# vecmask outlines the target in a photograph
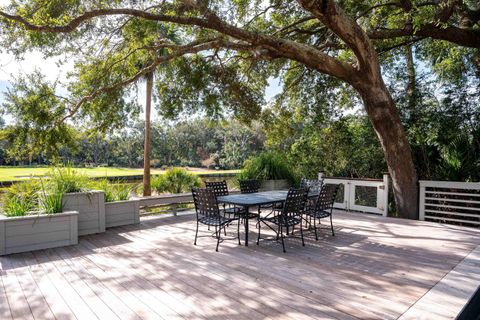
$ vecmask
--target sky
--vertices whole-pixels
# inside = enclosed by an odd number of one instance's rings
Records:
[[[57,66],[55,58],[47,58],[45,59],[41,53],[36,51],[26,53],[23,60],[21,61],[16,60],[12,55],[4,52],[0,53],[0,105],[4,100],[4,95],[10,82],[16,77],[21,74],[27,74],[32,72],[36,69],[42,72],[49,81],[54,81],[58,78],[61,82],[66,80],[66,74],[73,69],[73,63],[65,64],[60,67]],[[271,79],[265,93],[265,97],[267,101],[280,92],[281,90],[278,79]],[[139,104],[144,107],[145,86],[139,86]],[[151,118],[156,119],[155,113],[153,113]],[[5,120],[8,122],[12,119],[6,118]],[[67,92],[61,92],[64,94]]]

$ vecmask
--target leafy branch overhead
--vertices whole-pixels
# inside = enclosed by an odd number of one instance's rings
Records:
[[[76,56],[76,68],[69,88],[73,96],[72,103],[60,121],[73,117],[85,105],[86,112],[94,115],[97,120],[103,116],[98,110],[106,105],[100,101],[96,107],[94,102],[125,95],[125,90],[164,62],[183,64],[193,62],[184,56],[203,52],[200,59],[196,59],[200,73],[206,64],[229,70],[207,80],[215,86],[202,86],[206,91],[222,91],[223,74],[233,75],[238,81],[247,77],[256,97],[245,97],[232,87],[226,94],[202,94],[203,101],[181,98],[178,104],[172,105],[172,92],[168,87],[179,88],[166,76],[160,77],[157,95],[169,103],[168,114],[173,115],[172,108],[186,109],[204,102],[207,107],[220,110],[221,101],[230,102],[250,98],[253,111],[257,111],[267,79],[287,67],[284,61],[265,71],[258,70],[262,60],[285,58],[294,60],[309,68],[337,77],[353,85],[361,80],[358,75],[376,65],[370,62],[373,50],[397,43],[401,44],[410,37],[446,40],[465,47],[480,48],[480,33],[478,29],[480,9],[467,2],[449,1],[414,2],[410,1],[387,2],[379,4],[375,1],[345,1],[341,8],[333,1],[310,1],[257,3],[253,1],[211,1],[139,2],[58,1],[44,1],[38,0],[20,4],[15,3],[0,11],[3,27],[2,38],[4,47],[18,54],[33,47],[40,48],[48,55],[70,53]],[[378,40],[373,48],[362,37]],[[246,82],[237,81],[237,87]],[[170,41],[172,33],[176,41]],[[256,71],[255,77],[248,75]]]
[[[156,95],[163,114],[176,118],[180,112],[206,111],[208,115],[218,116],[227,110],[244,119],[250,119],[260,112],[265,89],[270,79],[280,79],[284,92],[275,102],[279,107],[288,102],[298,103],[302,99],[311,105],[326,86],[340,96],[349,96],[351,101],[361,101],[381,145],[390,173],[399,211],[404,216],[415,217],[418,180],[409,145],[397,106],[384,80],[386,73],[398,58],[399,49],[415,47],[416,52],[441,79],[477,79],[480,68],[480,16],[478,2],[449,0],[423,1],[404,0],[379,2],[371,0],[357,1],[313,0],[281,1],[243,0],[124,1],[29,0],[12,4],[0,10],[1,40],[3,47],[18,55],[32,48],[40,49],[48,56],[61,56],[75,59],[75,68],[68,85],[71,103],[65,104],[64,113],[56,118],[59,123],[78,116],[104,128],[110,123],[118,123],[134,108],[122,100],[131,95],[136,82],[149,72],[156,71]],[[336,80],[325,82],[325,75]],[[324,103],[316,108],[327,108]],[[305,79],[314,79],[309,84]]]

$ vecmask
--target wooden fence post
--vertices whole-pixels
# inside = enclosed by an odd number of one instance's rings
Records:
[[[383,201],[384,209],[383,216],[388,216],[388,206],[389,196],[388,198],[389,192],[389,176],[388,174],[384,174],[383,176],[384,186],[384,197]]]
[[[420,186],[419,191],[420,191],[419,198],[419,220],[424,221],[425,219],[425,189],[426,191],[425,182],[423,181],[419,181]]]

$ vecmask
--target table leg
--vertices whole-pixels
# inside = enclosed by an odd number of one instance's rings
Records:
[[[249,226],[249,211],[248,213],[249,208],[247,205],[244,209],[246,214],[245,215],[245,246],[248,246],[248,242]]]

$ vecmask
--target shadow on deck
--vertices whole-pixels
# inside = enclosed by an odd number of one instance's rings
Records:
[[[117,318],[126,319],[343,319],[367,318],[386,319],[427,317],[430,310],[436,319],[453,318],[461,309],[464,298],[472,288],[478,286],[480,279],[474,268],[480,268],[480,234],[479,230],[415,221],[409,221],[362,214],[336,212],[333,219],[337,235],[333,238],[325,227],[318,242],[312,234],[307,234],[305,248],[298,239],[286,239],[287,253],[282,253],[281,245],[273,241],[262,241],[259,246],[255,245],[256,231],[251,221],[250,247],[240,246],[234,241],[224,241],[216,254],[214,238],[200,238],[197,246],[192,245],[195,229],[194,214],[161,218],[145,217],[139,225],[108,229],[106,233],[81,237],[79,245],[0,257],[1,269],[0,296],[0,318],[57,317],[95,319]],[[439,285],[446,285],[444,289],[438,292]],[[206,236],[207,231],[205,226],[201,231]],[[232,226],[229,232],[234,232],[237,228]]]

